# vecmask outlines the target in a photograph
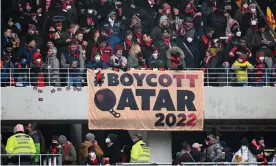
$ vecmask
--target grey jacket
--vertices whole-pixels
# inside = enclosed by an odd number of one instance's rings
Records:
[[[59,86],[60,84],[59,70],[60,66],[59,61],[56,56],[57,55],[52,55],[48,57],[48,63],[47,61],[48,67],[48,75],[49,81],[51,84],[51,85],[55,86]]]
[[[222,148],[219,141],[217,140],[213,140],[211,144],[207,147],[206,152],[206,158],[207,162],[218,162],[222,160]]]

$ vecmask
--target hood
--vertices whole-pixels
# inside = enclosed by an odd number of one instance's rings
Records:
[[[113,15],[117,15],[115,11],[111,11],[108,15],[108,19],[109,18]]]
[[[171,53],[174,52],[178,52],[180,54],[180,58],[184,59],[185,57],[184,53],[179,47],[175,46],[173,47],[171,47],[166,53],[166,55],[167,59],[171,59]]]

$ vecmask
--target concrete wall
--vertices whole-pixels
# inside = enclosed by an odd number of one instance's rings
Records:
[[[35,90],[31,87],[18,88],[12,87],[1,88],[1,114],[2,120],[51,120],[55,119],[64,120],[86,120],[88,116],[87,91],[87,88],[83,88],[79,91],[75,89],[66,90],[66,88],[61,88],[59,89],[50,87],[40,88],[43,92]],[[205,119],[276,119],[276,88],[270,87],[205,87],[205,99],[204,103]],[[54,89],[54,93],[50,92]]]

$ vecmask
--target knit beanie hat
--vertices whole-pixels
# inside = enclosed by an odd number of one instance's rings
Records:
[[[63,135],[60,135],[58,139],[59,144],[65,144],[67,142],[67,138]]]
[[[87,133],[85,138],[87,141],[91,141],[90,142],[95,140],[95,135],[91,133]]]
[[[168,20],[168,17],[164,15],[160,17],[159,24],[161,24],[166,20]]]
[[[123,50],[123,46],[121,44],[117,44],[116,47],[116,51],[121,50]]]
[[[113,144],[117,139],[118,135],[114,134],[109,134],[108,136],[110,139]]]
[[[32,35],[28,35],[25,39],[26,44],[28,44],[34,40],[35,40],[34,36]]]
[[[163,3],[163,10],[171,9],[171,6],[169,4],[165,3],[164,5]]]

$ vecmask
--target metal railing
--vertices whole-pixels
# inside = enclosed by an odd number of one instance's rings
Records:
[[[242,164],[243,166],[250,165],[259,165],[264,164],[261,162],[185,162],[181,163],[181,165],[186,166],[190,165],[195,166],[208,165],[217,166],[222,165],[224,166],[237,165],[241,166]],[[173,165],[170,163],[116,163],[116,165],[123,165],[127,166],[130,165],[128,166],[137,165]],[[276,163],[276,162],[269,162],[265,165],[275,165]]]
[[[242,166],[251,165],[260,165],[264,163],[258,162],[184,162],[180,164],[183,166],[189,166],[187,165],[198,166],[206,165],[219,166],[221,165],[226,166],[237,165],[241,166],[242,164]],[[123,165],[127,166],[130,165],[128,166],[137,165],[143,165],[141,166],[146,165],[173,165],[170,163],[116,163],[116,165]],[[265,165],[275,165],[276,163],[276,162],[269,162]]]
[[[1,160],[2,162],[6,160],[8,165],[12,164],[25,165],[29,163],[29,165],[32,164],[32,165],[49,166],[55,166],[60,165],[62,164],[57,161],[60,160],[61,162],[62,158],[62,154],[1,154]],[[39,156],[39,162],[37,163],[34,162],[34,157],[37,157],[35,156]],[[27,156],[27,161],[26,159]],[[25,164],[22,164],[23,163]]]
[[[19,68],[21,69],[13,68],[1,68],[1,86],[87,86],[86,69],[59,68],[57,69],[52,68],[43,70],[43,72],[36,72],[35,69],[27,68]],[[204,85],[207,86],[276,86],[276,69],[272,68],[254,69],[243,69],[233,70],[229,68],[211,68],[201,69],[184,69],[187,70],[202,70],[204,73]],[[141,70],[159,70],[157,69],[138,69]],[[115,69],[108,68],[111,70],[115,70]],[[132,68],[128,70],[133,70]]]

